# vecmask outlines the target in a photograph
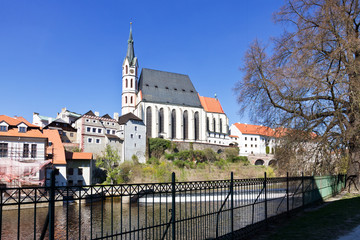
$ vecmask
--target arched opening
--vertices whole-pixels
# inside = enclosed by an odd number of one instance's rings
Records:
[[[130,100],[131,105],[133,102],[133,97],[131,95]]]
[[[126,64],[126,74],[128,74],[128,66]]]
[[[171,138],[174,139],[176,138],[176,112],[174,108],[171,113]]]
[[[147,137],[151,137],[152,127],[152,112],[151,107],[147,107],[146,112],[146,123]]]
[[[220,131],[218,132],[222,133],[222,119],[220,119]]]
[[[125,87],[128,88],[128,79],[125,79]]]
[[[159,117],[158,115],[159,119],[159,133],[163,133],[164,131],[164,111],[162,107],[159,111]]]
[[[183,114],[183,139],[188,139],[188,112],[185,110]]]
[[[127,105],[128,100],[126,95],[125,98],[125,102]]]
[[[273,159],[269,161],[269,166],[275,166],[276,165],[276,161],[277,160]]]
[[[133,79],[130,79],[130,87],[133,88]]]
[[[216,132],[216,122],[214,117],[213,120],[213,132]]]
[[[264,165],[264,160],[260,159],[258,159],[255,161],[255,165]]]
[[[207,117],[206,122],[206,128],[209,133],[209,117]]]
[[[194,117],[194,130],[195,140],[199,140],[199,113],[197,112],[195,112]]]
[[[222,149],[218,149],[217,152],[217,154],[220,154],[224,151]]]

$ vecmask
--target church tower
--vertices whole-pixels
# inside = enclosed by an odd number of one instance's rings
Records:
[[[127,54],[124,60],[122,68],[122,115],[126,114],[130,112],[133,113],[137,102],[136,95],[137,97],[137,83],[138,79],[137,75],[138,69],[138,62],[134,52],[134,43],[132,35],[132,23],[130,23],[130,32],[129,36]]]

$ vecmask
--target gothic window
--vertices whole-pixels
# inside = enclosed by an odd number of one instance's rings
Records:
[[[174,108],[171,113],[171,135],[172,139],[176,138],[176,112]]]
[[[195,112],[194,117],[194,126],[195,136],[195,140],[199,140],[199,113],[197,112]]]
[[[213,120],[213,132],[216,132],[216,121],[214,117]]]
[[[124,87],[128,88],[128,79],[125,79],[125,84],[126,86]]]
[[[218,132],[222,133],[222,119],[220,119],[220,131]]]
[[[127,96],[125,96],[125,103],[127,103]]]
[[[151,137],[152,127],[152,112],[151,107],[147,107],[146,112],[146,124],[147,136],[150,137]]]
[[[183,116],[183,139],[188,139],[188,112],[186,111],[184,111]]]
[[[164,111],[162,107],[159,111],[159,133],[163,133],[164,131]]]
[[[209,131],[209,117],[207,117],[206,126],[207,131]]]
[[[128,74],[128,66],[126,64],[126,74]]]
[[[131,86],[129,87],[133,88],[133,79],[130,80]]]
[[[133,97],[131,95],[130,100],[131,105],[133,102]]]

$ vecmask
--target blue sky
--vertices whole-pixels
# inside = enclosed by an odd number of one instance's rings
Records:
[[[0,114],[22,116],[31,121],[33,111],[52,118],[64,107],[79,113],[84,113],[89,110],[98,111],[102,114],[121,112],[121,66],[126,53],[129,30],[129,22],[133,22],[133,31],[135,54],[138,58],[140,67],[185,74],[189,76],[200,95],[211,97],[216,93],[231,123],[238,122],[250,123],[248,116],[239,116],[239,109],[233,89],[236,82],[241,81],[243,74],[239,69],[243,64],[243,58],[246,50],[255,37],[266,43],[271,36],[278,36],[283,26],[273,24],[272,15],[284,2],[279,0],[255,0],[211,1],[207,0],[189,1],[130,1],[110,0],[98,1],[92,0],[32,1],[0,0],[0,103]]]

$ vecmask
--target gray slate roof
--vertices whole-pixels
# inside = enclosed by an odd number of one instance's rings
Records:
[[[143,122],[142,119],[141,119],[132,113],[128,113],[119,117],[118,122],[121,126],[122,125],[126,123],[130,120],[134,120],[136,121]]]
[[[139,85],[138,89],[142,91],[142,101],[149,102],[169,104],[175,105],[195,107],[202,107],[199,99],[198,94],[193,85],[188,75],[174,73],[155,70],[143,68],[140,76]]]

